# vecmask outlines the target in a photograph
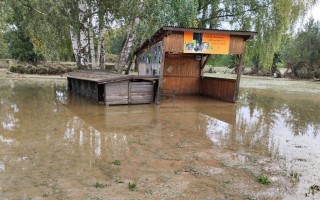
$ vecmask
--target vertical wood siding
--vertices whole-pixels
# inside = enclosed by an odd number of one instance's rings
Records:
[[[164,42],[163,44],[165,52],[174,52],[183,53],[184,43],[184,34],[172,34],[164,38]]]
[[[232,79],[213,78],[211,77],[203,77],[200,82],[200,93],[203,95],[231,102],[235,102],[235,98],[234,98],[236,87],[236,80]]]
[[[229,54],[242,54],[244,52],[245,44],[244,38],[239,36],[231,36],[230,39],[230,41]]]
[[[200,66],[200,61],[196,61],[194,58],[194,55],[166,55],[163,72],[163,81],[162,83],[163,93],[171,93],[174,89],[176,94],[199,94]]]
[[[140,104],[153,103],[154,99],[154,86],[153,82],[149,82],[143,81],[144,82],[139,82],[119,81],[121,82],[107,83],[105,85],[105,104],[108,105],[115,105],[136,104]]]

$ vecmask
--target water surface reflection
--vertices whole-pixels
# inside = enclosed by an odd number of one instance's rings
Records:
[[[69,95],[64,82],[17,82],[0,84],[0,150],[0,192],[4,198],[37,198],[47,196],[53,199],[82,199],[99,198],[104,199],[106,195],[114,198],[129,199],[133,197],[139,199],[151,198],[160,199],[182,199],[189,196],[198,199],[242,199],[252,197],[260,199],[302,199],[309,186],[320,182],[319,169],[319,152],[320,108],[319,97],[303,95],[303,99],[296,94],[282,94],[266,90],[242,90],[240,103],[234,104],[226,103],[202,97],[180,97],[164,100],[160,106],[148,105],[106,107],[73,95]],[[270,177],[273,183],[268,186],[260,185],[255,178],[264,173]],[[133,181],[138,182],[139,191],[133,193],[126,188],[126,184]],[[302,174],[298,183],[289,176],[291,172]],[[98,190],[92,186],[97,182],[105,184],[105,188]],[[121,166],[112,166],[112,160],[121,160]],[[118,178],[124,179],[125,184],[119,184],[114,181]]]

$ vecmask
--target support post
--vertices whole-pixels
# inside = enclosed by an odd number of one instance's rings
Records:
[[[209,55],[203,56],[200,63],[200,77],[204,76],[203,75],[203,70],[206,64],[211,56],[210,53]]]
[[[165,57],[164,42],[161,43],[161,47],[162,53],[161,58],[160,73],[158,83],[157,92],[155,102],[158,106],[160,103],[161,91],[163,80],[163,76],[165,64]]]
[[[235,103],[238,99],[238,97],[240,85],[240,81],[242,72],[242,68],[243,62],[244,54],[239,54],[241,55],[238,55],[239,60],[237,68],[236,72],[237,70],[236,86],[235,90],[234,101]]]

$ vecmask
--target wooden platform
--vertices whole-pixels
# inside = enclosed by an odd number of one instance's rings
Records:
[[[103,102],[107,105],[137,104],[154,103],[157,93],[158,83],[158,77],[152,76],[147,76],[125,75],[107,72],[102,70],[79,70],[81,71],[76,71],[65,74],[68,79],[68,86],[69,90],[75,94],[94,100],[98,102]]]

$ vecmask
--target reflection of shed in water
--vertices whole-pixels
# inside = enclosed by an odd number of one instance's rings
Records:
[[[66,75],[68,79],[68,89],[74,93],[99,102],[103,102],[107,105],[130,104],[138,104],[153,103],[156,95],[154,92],[157,85],[158,77],[144,76],[123,75],[119,74],[109,73],[102,71],[89,71],[79,71],[71,72]]]
[[[213,119],[231,126],[235,124],[236,116],[236,105],[211,99],[206,97],[196,96],[177,96],[174,100],[174,104],[170,99],[163,101],[160,107],[155,107],[151,105],[147,105],[112,107],[108,107],[104,109],[101,106],[90,103],[81,98],[70,96],[67,102],[63,104],[77,116],[97,130],[101,132],[131,132],[132,130],[145,132],[167,130],[164,128],[168,126],[172,128],[172,131],[181,127],[191,126],[192,128],[201,127],[201,129],[205,129],[209,122],[207,118],[211,120]],[[169,123],[174,126],[169,126],[168,123]]]
[[[232,102],[236,102],[238,94],[241,70],[237,70],[237,79],[228,79],[208,77],[203,77],[203,69],[211,54],[233,54],[238,55],[239,59],[238,69],[242,66],[245,44],[248,39],[252,38],[255,33],[253,32],[204,29],[177,27],[164,27],[159,30],[148,40],[134,52],[137,56],[136,64],[138,65],[139,75],[160,75],[158,93],[156,100],[158,104],[160,100],[160,94],[199,94]]]

